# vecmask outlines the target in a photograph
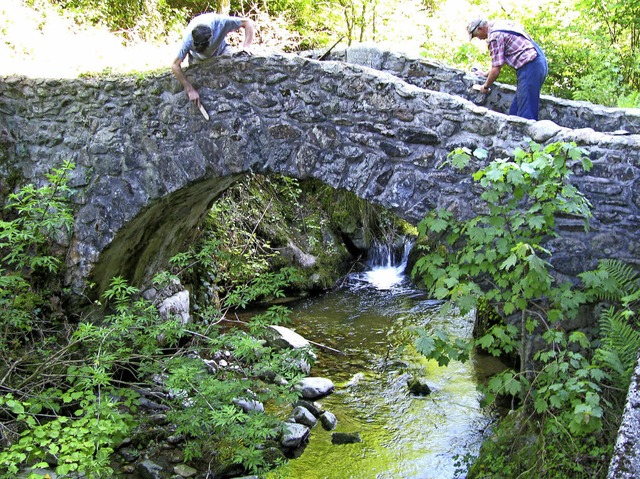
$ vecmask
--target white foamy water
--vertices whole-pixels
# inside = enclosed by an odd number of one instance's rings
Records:
[[[371,269],[363,273],[361,279],[377,289],[382,290],[388,290],[398,285],[406,279],[405,272],[407,265],[409,253],[413,244],[411,241],[406,240],[400,249],[391,245],[381,245],[379,244],[372,246],[367,263]]]
[[[401,283],[405,279],[404,270],[406,265],[399,267],[380,267],[364,273],[364,277],[366,281],[376,288],[382,290],[387,290]]]

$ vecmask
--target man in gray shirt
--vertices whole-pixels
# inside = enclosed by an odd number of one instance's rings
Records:
[[[200,108],[200,95],[187,78],[181,66],[182,63],[188,55],[190,65],[215,56],[229,55],[233,52],[225,40],[226,34],[244,28],[244,36],[243,51],[249,52],[254,36],[255,27],[251,19],[210,13],[197,15],[188,25],[178,54],[172,64],[172,71],[187,93],[189,100]]]

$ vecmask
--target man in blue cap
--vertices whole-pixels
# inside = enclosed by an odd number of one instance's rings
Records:
[[[516,69],[517,79],[516,96],[510,108],[509,114],[519,116],[524,118],[537,120],[539,112],[539,102],[541,89],[548,72],[547,60],[543,52],[533,39],[527,34],[521,26],[509,22],[491,21],[479,17],[466,25],[470,40],[475,37],[487,41],[492,63],[490,70],[481,76],[487,77],[484,83],[476,88],[483,93],[488,93],[490,87],[497,79],[503,66],[507,64]]]
[[[172,71],[184,88],[189,98],[196,106],[200,107],[200,95],[187,78],[182,69],[181,64],[188,55],[190,65],[216,56],[231,55],[232,51],[226,41],[226,34],[244,28],[244,36],[243,51],[248,53],[253,40],[255,27],[251,19],[210,13],[197,15],[188,25],[179,51],[172,65]]]

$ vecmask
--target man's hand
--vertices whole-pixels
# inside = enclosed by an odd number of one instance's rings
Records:
[[[172,64],[172,71],[177,79],[181,83],[187,94],[190,101],[193,102],[198,108],[200,105],[200,97],[198,92],[189,81],[186,77],[181,67],[182,59],[176,58]]]
[[[200,97],[198,91],[194,88],[192,88],[187,91],[189,100],[194,103],[197,107],[200,107],[201,103],[200,101]]]
[[[484,85],[478,84],[474,84],[472,87],[472,89],[481,93],[486,94],[490,92],[490,88],[485,88]]]

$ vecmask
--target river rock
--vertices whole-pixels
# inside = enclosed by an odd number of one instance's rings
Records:
[[[534,123],[528,128],[529,133],[534,141],[541,143],[543,143],[547,141],[558,134],[563,128],[553,122],[549,120],[542,120]]]
[[[162,479],[163,475],[163,468],[156,463],[150,460],[146,460],[137,464],[137,471],[141,478],[146,479]]]
[[[301,380],[295,388],[302,392],[302,397],[306,399],[316,399],[327,395],[334,390],[334,384],[330,379],[318,377],[308,377]]]
[[[190,308],[190,302],[189,291],[184,290],[174,294],[174,295],[163,300],[161,304],[159,305],[158,310],[160,317],[166,321],[175,317],[179,317],[182,325],[188,324],[191,320],[189,312]]]
[[[337,419],[335,415],[329,411],[325,411],[319,418],[322,425],[325,430],[330,431],[334,429],[337,425]]]
[[[294,405],[294,407],[299,406],[303,407],[312,413],[316,417],[320,417],[324,411],[320,405],[316,403],[311,401],[307,401],[303,399],[299,399]]]
[[[299,265],[303,268],[308,268],[316,264],[317,259],[313,255],[303,252],[299,247],[289,240],[287,246],[281,249],[280,252],[282,256]]]
[[[332,435],[332,444],[337,445],[357,443],[363,442],[358,432],[353,433],[335,432]]]
[[[306,426],[301,424],[295,423],[284,423],[284,430],[283,435],[281,441],[282,446],[289,448],[296,448],[300,446],[304,441],[308,439],[310,433],[310,429]]]
[[[292,412],[292,416],[296,423],[302,424],[312,428],[316,425],[318,421],[314,415],[307,409],[301,406],[296,406]]]
[[[270,346],[282,349],[289,348],[297,349],[306,348],[310,348],[310,343],[302,336],[290,329],[282,326],[270,325],[269,329],[272,334],[268,334],[267,342]]]
[[[254,370],[257,377],[265,381],[284,386],[288,385],[290,383],[286,379],[279,374],[274,371],[265,369]]]
[[[407,385],[410,393],[416,395],[421,396],[425,396],[431,394],[431,389],[423,378],[416,378],[412,377],[407,380]]]
[[[191,477],[196,475],[198,471],[195,469],[185,464],[179,464],[174,467],[174,473],[182,477],[187,478]]]
[[[266,337],[267,345],[279,349],[299,349],[305,351],[305,355],[297,361],[297,368],[304,374],[309,374],[311,369],[311,364],[318,358],[311,349],[310,343],[302,336],[290,329],[282,326],[271,325],[267,330]]]
[[[167,437],[167,443],[174,445],[176,445],[184,441],[185,438],[183,434],[177,434],[175,435],[171,435]]]
[[[242,409],[246,413],[253,412],[257,412],[264,413],[264,405],[260,402],[256,400],[252,400],[243,398],[233,400],[233,404],[234,404]]]
[[[125,447],[118,450],[119,455],[127,462],[131,463],[135,461],[139,458],[140,454],[140,452],[134,449],[127,447]]]

